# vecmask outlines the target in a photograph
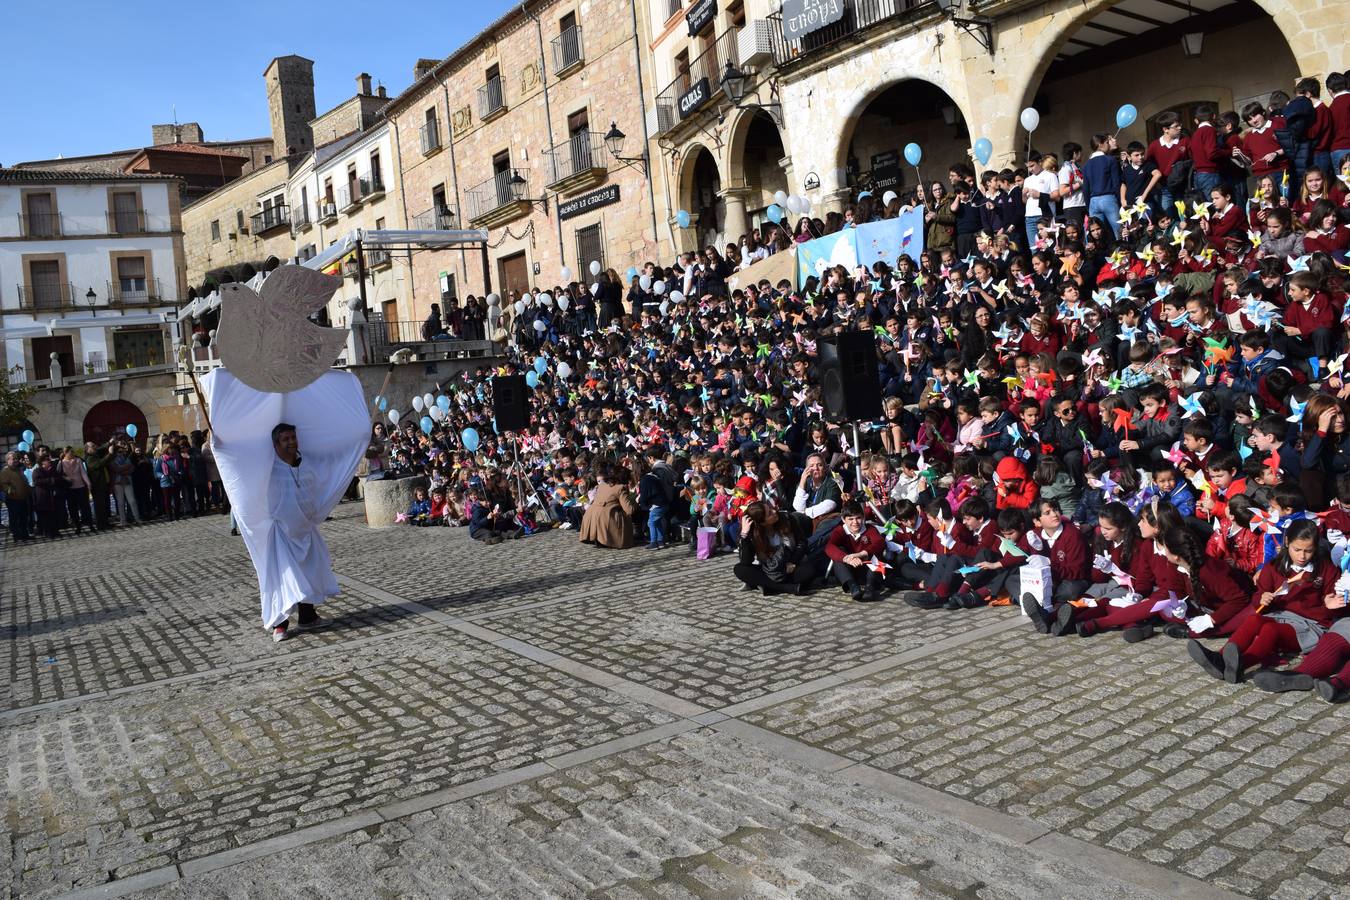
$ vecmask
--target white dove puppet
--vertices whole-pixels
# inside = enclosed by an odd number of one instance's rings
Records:
[[[282,624],[298,603],[320,604],[340,592],[328,549],[319,528],[343,495],[369,442],[370,422],[360,381],[352,374],[330,368],[345,339],[341,331],[316,326],[305,317],[340,289],[341,280],[297,266],[282,266],[269,276],[258,293],[241,284],[224,285],[219,343],[223,365],[202,378],[212,431],[212,448],[238,527],[258,575],[263,628]],[[272,430],[282,422],[295,426],[301,462],[293,467],[278,457],[272,443]]]

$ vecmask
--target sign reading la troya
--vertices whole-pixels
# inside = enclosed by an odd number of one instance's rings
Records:
[[[843,18],[845,7],[844,0],[783,0],[782,9],[783,35],[786,41],[797,40],[812,32],[836,22]]]
[[[558,204],[558,216],[560,220],[566,220],[596,208],[618,203],[620,198],[620,189],[618,184],[611,184],[592,192]]]

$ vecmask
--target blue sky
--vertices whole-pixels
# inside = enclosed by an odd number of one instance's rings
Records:
[[[151,125],[173,121],[175,105],[179,122],[199,121],[208,141],[267,136],[270,132],[262,73],[272,58],[293,53],[315,60],[316,108],[321,112],[355,93],[355,75],[366,70],[394,96],[408,86],[417,57],[443,58],[502,14],[512,5],[504,0],[398,0],[326,0],[319,2],[232,0],[225,4],[159,0],[44,2],[25,0],[7,5],[3,56],[11,84],[2,101],[6,126],[0,130],[0,164],[55,157],[84,155],[148,145]]]

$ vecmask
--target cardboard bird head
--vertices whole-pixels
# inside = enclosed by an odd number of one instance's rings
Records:
[[[243,283],[222,285],[222,319],[216,339],[223,365],[240,381],[259,392],[287,393],[308,386],[329,369],[346,342],[346,333],[342,330],[317,326],[306,317],[325,304],[341,286],[342,280],[295,264],[276,268],[256,292]]]

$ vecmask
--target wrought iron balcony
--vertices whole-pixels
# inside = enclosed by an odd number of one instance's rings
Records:
[[[788,42],[784,37],[782,12],[771,14],[767,18],[771,24],[770,33],[773,37],[775,63],[780,67],[788,67],[818,51],[831,46],[845,39],[860,40],[862,32],[893,20],[914,20],[939,11],[939,4],[933,0],[843,0],[844,14],[842,18],[831,24],[807,33],[797,39]]]
[[[360,196],[362,200],[373,200],[383,196],[385,192],[385,188],[381,177],[377,176],[372,176],[359,181]]]
[[[309,230],[313,225],[313,221],[310,216],[308,205],[297,209],[292,217],[292,232],[293,234]]]
[[[392,266],[392,255],[389,250],[372,250],[366,252],[366,267],[368,271],[378,271]]]
[[[355,182],[338,188],[336,204],[339,211],[344,214],[348,214],[360,206],[362,202],[359,187]]]
[[[458,218],[454,210],[446,208],[434,208],[419,213],[413,217],[411,227],[415,230],[455,230],[459,228]]]
[[[49,237],[58,237],[64,234],[62,217],[60,213],[19,213],[20,227],[21,236],[34,238]]]
[[[486,121],[504,112],[506,108],[504,97],[504,83],[500,76],[495,76],[477,89],[480,120]]]
[[[76,295],[73,284],[68,283],[38,284],[32,286],[18,285],[17,290],[20,309],[29,310],[64,310],[76,308],[73,299]]]
[[[584,61],[584,48],[582,40],[582,30],[580,26],[574,26],[563,31],[551,41],[553,60],[553,73],[555,77],[561,77],[582,65]]]
[[[491,227],[524,215],[530,205],[523,200],[528,187],[522,183],[526,178],[526,172],[519,169],[509,169],[498,173],[486,181],[467,190],[465,194],[470,223],[476,227]]]
[[[142,280],[144,287],[138,289],[124,287],[121,282],[107,282],[107,294],[110,304],[116,306],[152,306],[166,303],[161,288],[161,283],[158,278],[148,281]]]
[[[289,209],[283,204],[266,208],[251,217],[251,226],[250,233],[255,237],[290,225]]]
[[[562,192],[582,189],[603,180],[607,171],[608,155],[603,133],[591,131],[581,131],[545,151],[551,160],[551,178],[548,185],[549,189]]]
[[[422,155],[430,155],[442,149],[441,139],[439,133],[439,127],[437,119],[430,119],[419,130],[421,149]]]
[[[321,224],[330,224],[336,221],[338,215],[336,203],[331,199],[324,199],[319,205],[319,220]]]
[[[687,72],[682,73],[656,95],[657,125],[659,134],[672,130],[682,121],[720,94],[722,90],[719,81],[726,63],[739,64],[738,53],[739,30],[728,30],[716,39],[702,54],[692,61]]]
[[[118,235],[141,234],[151,231],[144,208],[133,210],[115,210],[106,212],[108,234]]]

